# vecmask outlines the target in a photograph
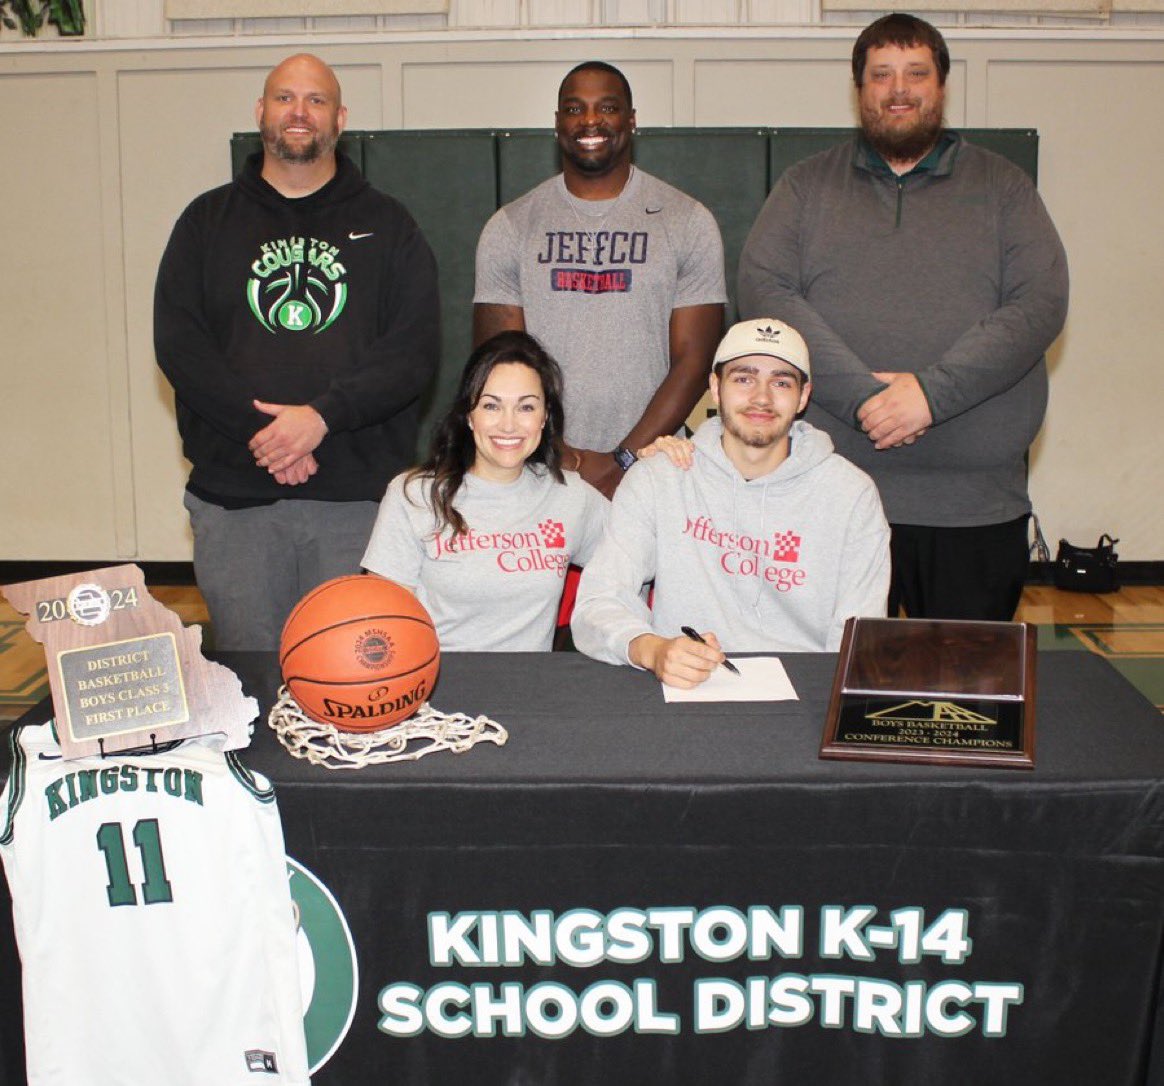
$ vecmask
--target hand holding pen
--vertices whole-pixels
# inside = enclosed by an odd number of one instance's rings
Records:
[[[643,634],[633,639],[628,646],[628,658],[631,663],[652,672],[665,684],[679,688],[690,689],[706,681],[719,665],[726,663],[718,640],[713,632],[707,631],[701,635],[692,630],[673,638],[666,638],[653,633]]]
[[[688,626],[680,626],[681,632],[687,637],[701,644],[706,645],[710,643],[694,629]],[[740,672],[732,662],[725,657],[720,663],[725,668],[736,676],[740,676]],[[718,641],[714,647],[719,648]]]

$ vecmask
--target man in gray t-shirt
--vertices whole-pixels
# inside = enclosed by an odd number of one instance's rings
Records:
[[[560,87],[555,126],[564,171],[498,211],[484,228],[477,249],[474,334],[476,344],[504,329],[524,329],[539,338],[564,372],[567,452],[564,465],[610,496],[634,459],[633,451],[680,427],[706,388],[712,356],[722,331],[726,295],[721,237],[713,216],[700,203],[631,165],[631,145],[635,119],[630,88],[619,70],[600,62],[587,62],[570,71]]]

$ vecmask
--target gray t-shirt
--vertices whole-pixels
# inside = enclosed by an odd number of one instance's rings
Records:
[[[670,368],[669,319],[674,308],[726,302],[723,251],[719,229],[711,213],[693,198],[636,168],[621,194],[611,201],[584,201],[570,195],[560,174],[497,211],[485,226],[477,248],[475,302],[523,307],[526,327],[561,365],[565,380],[565,439],[573,445],[607,452],[621,442],[637,422]]]
[[[550,651],[567,567],[572,563],[583,565],[597,548],[610,505],[600,493],[572,472],[564,472],[564,486],[540,469],[528,466],[513,484],[500,484],[467,474],[453,503],[467,523],[469,531],[455,538],[447,527],[438,537],[429,497],[431,481],[398,475],[389,486],[362,562],[365,569],[410,587],[434,619],[442,651]]]

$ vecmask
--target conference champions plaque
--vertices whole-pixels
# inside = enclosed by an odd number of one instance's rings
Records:
[[[947,620],[850,618],[846,624],[819,757],[824,758],[983,766],[1034,769],[1036,662],[1036,632],[1030,624]]]

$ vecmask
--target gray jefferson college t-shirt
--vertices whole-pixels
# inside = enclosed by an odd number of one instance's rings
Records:
[[[619,197],[609,201],[584,201],[571,196],[559,174],[495,213],[483,230],[477,249],[475,302],[523,307],[526,327],[562,366],[565,382],[566,442],[577,447],[608,451],[621,442],[636,423],[670,368],[669,323],[674,308],[726,302],[722,240],[713,215],[695,199],[636,168]]]
[[[550,651],[567,565],[588,562],[601,537],[610,505],[600,493],[574,473],[564,472],[565,484],[558,483],[541,468],[527,467],[516,481],[506,485],[467,474],[453,502],[468,526],[468,532],[454,537],[448,528],[436,535],[434,514],[428,500],[432,480],[396,477],[389,486],[362,563],[366,569],[412,588],[433,618],[443,651]]]

